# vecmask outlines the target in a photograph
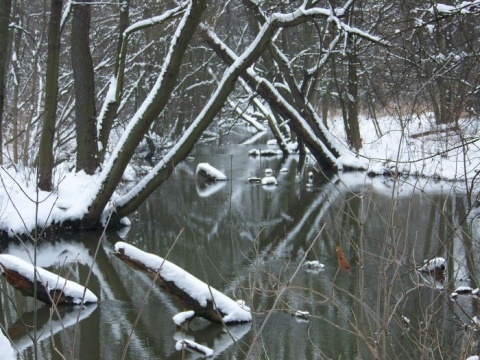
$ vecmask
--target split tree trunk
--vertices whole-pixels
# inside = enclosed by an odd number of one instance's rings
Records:
[[[39,147],[39,189],[46,191],[52,191],[52,174],[54,162],[53,147],[56,115],[57,105],[58,83],[60,45],[60,37],[61,33],[60,28],[62,13],[63,0],[52,0],[49,26],[48,33],[48,45],[47,64],[45,86],[45,112]]]
[[[75,102],[76,132],[77,148],[76,171],[84,170],[88,174],[94,174],[99,165],[96,123],[95,97],[94,74],[93,62],[90,54],[89,37],[91,10],[90,0],[86,0],[81,4],[74,4],[72,16],[71,51],[73,74],[74,72]]]
[[[9,28],[10,16],[12,1],[10,0],[2,0],[0,3],[0,165],[3,164],[3,138],[2,134],[3,126],[3,115],[5,102],[6,92],[6,78],[8,59],[8,52]]]

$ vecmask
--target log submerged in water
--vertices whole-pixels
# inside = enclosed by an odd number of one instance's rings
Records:
[[[251,321],[251,316],[250,312],[233,300],[203,282],[184,270],[172,263],[156,255],[144,252],[131,245],[121,242],[115,243],[115,250],[114,255],[119,259],[134,269],[144,272],[151,276],[160,286],[164,290],[175,297],[180,303],[182,308],[188,310],[193,310],[196,317],[202,317],[212,322],[233,324]]]
[[[14,256],[5,254],[0,254],[0,271],[10,285],[21,292],[23,296],[33,297],[47,304],[66,305],[75,305],[92,303],[96,303],[98,299],[92,292],[83,286],[61,277],[42,268],[37,266],[36,269],[37,277],[34,276],[34,266]]]

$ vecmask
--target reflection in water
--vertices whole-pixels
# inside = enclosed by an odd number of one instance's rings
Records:
[[[58,359],[54,346],[65,355],[72,347],[76,359],[121,359],[125,350],[125,359],[182,359],[182,353],[174,350],[177,339],[189,338],[214,350],[214,359],[244,358],[271,308],[278,293],[301,264],[301,258],[325,264],[323,272],[312,272],[303,266],[287,289],[251,352],[257,358],[285,359],[376,358],[463,358],[475,353],[475,340],[470,317],[480,314],[479,299],[473,295],[459,295],[454,302],[448,294],[460,284],[478,288],[478,238],[473,238],[469,223],[465,222],[465,200],[448,184],[432,186],[421,179],[366,178],[361,174],[322,175],[310,162],[308,157],[253,158],[246,155],[250,149],[259,145],[242,145],[197,146],[192,154],[195,160],[182,163],[167,181],[132,218],[133,227],[120,235],[111,231],[101,245],[88,287],[101,298],[97,308],[76,326],[57,333],[40,343],[40,353],[43,359]],[[145,251],[165,256],[182,230],[180,239],[171,250],[168,259],[234,299],[243,299],[254,311],[254,323],[226,328],[197,318],[184,329],[177,329],[171,318],[183,309],[157,286],[153,286],[148,276],[132,270],[111,256],[112,244],[124,240]],[[39,246],[39,264],[58,272],[68,266],[72,280],[84,284],[99,240],[99,232],[58,236]],[[39,306],[39,326],[48,324],[49,309],[19,295],[2,281],[0,320],[7,329],[17,329],[19,317],[27,322],[35,306]],[[444,291],[440,291],[416,271],[425,261],[438,256],[447,259]],[[229,181],[203,188],[195,180],[195,168],[199,162],[207,162],[227,174]],[[262,177],[268,167],[272,170],[279,184],[271,192],[258,184],[248,183],[248,177]],[[349,272],[339,270],[335,248],[341,247],[352,268]],[[34,358],[29,340],[22,342],[21,358]],[[23,256],[23,247],[11,245],[6,251]],[[298,309],[310,315],[303,320],[290,314]],[[18,314],[8,298],[14,299]],[[406,329],[404,317],[411,321]],[[317,236],[314,246],[306,252]]]
[[[91,315],[97,307],[97,303],[84,306],[66,307],[62,306],[58,307],[58,312],[54,311],[49,307],[44,307],[38,310],[36,315],[37,333],[37,341],[40,343],[51,336],[75,325]],[[19,319],[7,329],[7,334],[13,343],[13,347],[20,353],[32,345],[32,334],[27,325],[34,324],[34,311],[27,312],[29,313],[24,313],[21,320]],[[71,348],[72,342],[69,343]]]

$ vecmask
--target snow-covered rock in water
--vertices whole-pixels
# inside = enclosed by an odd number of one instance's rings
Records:
[[[267,176],[263,178],[262,179],[261,181],[262,185],[271,185],[275,186],[277,185],[277,181],[275,177],[273,176]]]
[[[309,312],[307,311],[296,310],[293,314],[294,316],[298,317],[305,318],[309,316]]]
[[[45,289],[56,300],[61,292],[65,298],[66,303],[77,304],[81,304],[94,303],[98,302],[98,298],[87,288],[57,275],[37,266],[36,269],[36,279]],[[4,254],[0,254],[0,265],[2,273],[5,276],[14,272],[25,278],[33,284],[35,271],[32,264],[12,255]],[[48,298],[41,301],[49,302]]]
[[[324,269],[325,267],[325,265],[316,260],[312,260],[314,261],[304,261],[306,262],[302,265],[310,269],[318,269],[316,270]]]
[[[446,262],[444,258],[440,257],[438,257],[432,259],[428,261],[420,268],[418,270],[422,272],[426,272],[441,271],[445,270],[445,266]]]
[[[202,176],[208,180],[215,181],[226,181],[227,179],[226,175],[224,174],[219,170],[207,163],[199,163],[197,166],[196,172],[197,174]]]
[[[474,289],[468,286],[459,286],[453,291],[459,294],[471,294],[473,290]]]
[[[258,177],[250,177],[249,179],[248,177],[248,182],[253,183],[261,183],[262,179]]]
[[[265,168],[265,176],[272,176],[273,174],[273,170],[271,168],[267,168],[266,170]]]
[[[268,149],[264,150],[255,149],[251,150],[247,153],[251,156],[276,156],[283,155],[283,152],[280,150]]]
[[[280,169],[280,172],[283,173],[287,173],[289,170],[286,168],[284,167]]]
[[[179,350],[186,349],[187,349],[194,352],[199,353],[206,357],[212,356],[213,354],[213,350],[205,346],[199,344],[193,341],[185,339],[178,341],[175,346],[176,350],[181,351]]]

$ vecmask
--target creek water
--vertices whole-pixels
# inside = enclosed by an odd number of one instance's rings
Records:
[[[233,128],[229,135],[213,143],[196,146],[191,155],[131,218],[132,226],[119,232],[109,230],[100,244],[100,233],[93,232],[56,235],[38,246],[38,264],[82,284],[89,278],[88,287],[101,298],[99,304],[82,307],[59,308],[57,312],[22,296],[2,279],[0,320],[18,352],[18,359],[34,359],[32,329],[25,326],[33,323],[36,315],[38,345],[37,354],[40,359],[140,359],[194,359],[201,355],[175,350],[176,341],[186,338],[213,349],[213,358],[224,359],[278,359],[324,359],[421,358],[460,357],[478,349],[471,319],[480,313],[480,298],[471,294],[450,295],[459,286],[478,287],[478,238],[466,213],[465,196],[451,184],[433,183],[417,178],[369,178],[363,173],[323,175],[308,157],[250,157],[248,150],[265,147],[268,134],[252,137],[241,128]],[[126,241],[145,251],[163,256],[232,298],[244,300],[253,311],[253,323],[226,327],[197,318],[184,328],[177,328],[171,318],[183,309],[146,275],[127,266],[111,254],[116,241]],[[194,174],[199,162],[206,162],[224,172],[229,179],[224,182],[208,183]],[[445,274],[436,278],[415,271],[424,261],[438,256],[445,257],[447,264]],[[251,177],[263,177],[266,169],[272,169],[279,185],[267,186],[247,181]],[[338,245],[351,265],[349,270],[339,267],[336,251]],[[26,258],[23,245],[12,244],[4,251]],[[303,260],[322,262],[323,269],[303,267]],[[306,317],[292,316],[298,310],[309,313]]]

